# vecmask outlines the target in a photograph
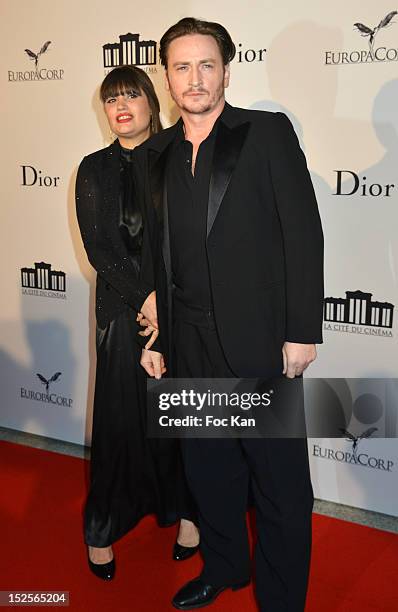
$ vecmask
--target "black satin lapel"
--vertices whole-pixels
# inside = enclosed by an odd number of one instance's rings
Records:
[[[218,126],[213,159],[212,171],[210,180],[208,206],[207,225],[207,236],[209,235],[235,168],[242,148],[246,138],[250,123],[244,123],[232,129],[229,128],[221,121]]]

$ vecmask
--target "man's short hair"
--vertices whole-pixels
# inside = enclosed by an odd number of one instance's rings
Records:
[[[167,59],[168,47],[172,41],[183,36],[197,34],[212,36],[216,41],[220,51],[224,65],[230,64],[236,53],[236,48],[228,31],[220,24],[197,19],[192,17],[187,17],[182,19],[167,30],[160,40],[160,60],[162,65],[167,69]]]

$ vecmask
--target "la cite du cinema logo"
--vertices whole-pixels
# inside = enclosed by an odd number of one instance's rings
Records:
[[[156,73],[157,51],[157,42],[153,40],[140,40],[140,33],[127,33],[119,36],[119,42],[107,43],[103,46],[103,62],[106,73],[118,66],[129,65],[137,66],[149,73]]]
[[[325,65],[344,65],[366,63],[374,63],[398,61],[398,46],[392,46],[383,45],[381,32],[384,32],[391,27],[395,23],[394,18],[398,15],[398,11],[394,10],[385,15],[375,26],[370,26],[361,22],[357,22],[353,24],[354,30],[368,42],[367,48],[333,51],[331,50],[325,51]],[[379,38],[381,45],[377,45]]]

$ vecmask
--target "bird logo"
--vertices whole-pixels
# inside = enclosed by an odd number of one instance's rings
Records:
[[[392,11],[385,16],[375,28],[371,28],[361,23],[354,23],[354,27],[359,31],[360,35],[364,37],[369,37],[369,48],[372,59],[374,59],[374,43],[376,35],[380,29],[390,26],[392,24],[392,20],[398,13],[397,11]]]
[[[29,59],[35,62],[35,68],[37,72],[39,57],[46,52],[48,48],[51,43],[51,41],[46,41],[43,45],[38,53],[35,53],[29,49],[25,49],[25,51],[28,55]]]
[[[348,430],[341,428],[338,429],[347,436],[346,440],[352,442],[353,446],[353,453],[355,457],[359,443],[363,439],[370,438],[374,432],[379,429],[376,427],[370,427],[358,436],[351,434]]]
[[[56,372],[51,378],[47,380],[42,374],[38,373],[36,374],[39,379],[44,386],[45,384],[46,390],[47,395],[48,393],[50,384],[58,380],[62,373],[60,372]]]

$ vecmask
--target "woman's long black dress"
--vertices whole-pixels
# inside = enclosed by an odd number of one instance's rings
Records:
[[[97,322],[97,363],[92,436],[90,487],[84,513],[84,532],[86,544],[97,547],[107,547],[134,527],[143,516],[152,513],[156,514],[160,525],[168,525],[183,517],[191,518],[190,497],[187,491],[180,459],[179,444],[173,440],[150,439],[146,437],[146,375],[139,363],[141,350],[136,340],[138,329],[135,310],[127,305],[106,325],[100,327]],[[140,269],[143,238],[143,219],[134,194],[131,164],[131,152],[115,143],[113,154],[120,156],[120,186],[118,220],[113,217],[131,263],[138,278]],[[77,192],[84,190],[85,172],[79,170]],[[97,314],[99,308],[97,286]]]

